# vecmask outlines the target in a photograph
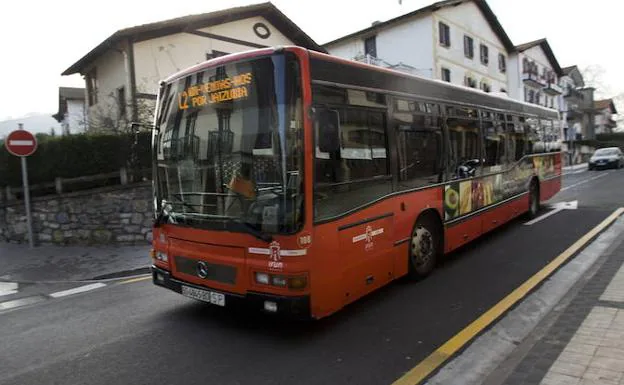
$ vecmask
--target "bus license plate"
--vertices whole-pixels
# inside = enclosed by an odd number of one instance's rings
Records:
[[[206,290],[198,289],[182,285],[182,294],[188,297],[213,304],[219,306],[225,306],[225,297],[223,294]]]

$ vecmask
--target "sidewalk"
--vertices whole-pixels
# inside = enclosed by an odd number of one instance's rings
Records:
[[[561,303],[559,312],[554,309],[550,322],[542,332],[543,336],[528,351],[504,382],[507,385],[530,384],[552,385],[559,384],[581,385],[596,384],[624,385],[624,240],[621,236],[605,253],[597,263],[594,273],[578,284]]]
[[[88,280],[96,278],[107,278],[123,272],[133,272],[137,274],[146,272],[150,262],[149,252],[150,246],[95,246],[91,247],[83,246],[42,246],[31,249],[26,245],[16,244],[0,243],[0,281],[23,282],[48,282]]]
[[[564,174],[567,173],[574,171],[576,171],[582,169],[587,169],[588,165],[587,163],[580,163],[582,164],[578,164],[570,166],[566,166],[562,168]]]

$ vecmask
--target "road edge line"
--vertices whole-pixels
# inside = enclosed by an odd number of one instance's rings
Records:
[[[620,207],[601,222],[576,241],[553,260],[478,318],[448,340],[427,357],[394,382],[391,385],[415,385],[420,383],[428,377],[465,346],[512,307],[526,297],[528,293],[546,279],[556,270],[584,247],[593,239],[624,214],[624,207]]]
[[[143,281],[153,278],[151,274],[148,275],[142,276],[129,279],[119,282],[119,284],[126,284]]]

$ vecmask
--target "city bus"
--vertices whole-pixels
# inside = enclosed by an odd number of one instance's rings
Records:
[[[240,302],[260,311],[317,319],[330,315],[367,294],[399,278],[419,280],[429,275],[444,255],[521,215],[536,216],[542,202],[554,196],[561,188],[561,161],[558,111],[472,89],[291,46],[265,48],[216,58],[179,72],[162,81],[157,100],[153,137],[154,170],[153,283],[192,298],[226,308]]]

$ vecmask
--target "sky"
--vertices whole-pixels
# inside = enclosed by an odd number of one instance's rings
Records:
[[[4,74],[3,89],[0,93],[0,120],[19,117],[32,112],[54,113],[58,110],[58,86],[85,87],[81,75],[61,76],[62,72],[117,30],[151,22],[260,2],[243,0],[215,1],[110,0],[97,2],[90,0],[32,0],[10,2],[4,1],[0,7],[0,45],[3,49],[0,61],[0,74]],[[624,3],[617,0],[594,0],[590,2],[578,0],[487,0],[514,44],[519,44],[546,36],[561,66],[578,65],[580,69],[589,66],[599,66],[603,69],[601,95],[609,96],[624,92],[624,52],[619,27],[623,20]],[[275,5],[320,45],[334,39],[369,26],[375,20],[384,21],[431,4],[433,0],[388,0],[316,0],[312,1],[292,0],[272,0]]]

